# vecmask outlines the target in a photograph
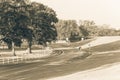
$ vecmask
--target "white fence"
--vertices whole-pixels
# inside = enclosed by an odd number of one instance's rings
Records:
[[[19,55],[17,52],[17,56],[5,57],[0,57],[0,64],[4,64],[2,65],[6,64],[4,65],[9,64],[16,64],[21,63],[32,62],[41,58],[41,57],[45,57],[51,55],[52,51],[53,50],[35,50],[35,52],[34,50],[32,54],[28,54],[24,53],[26,54],[22,53],[23,54],[19,53]]]
[[[22,62],[24,59],[21,57],[16,56],[14,57],[8,57],[0,58],[0,64],[14,64]]]

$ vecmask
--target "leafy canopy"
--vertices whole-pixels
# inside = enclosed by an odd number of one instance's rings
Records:
[[[58,20],[54,11],[50,8],[42,4],[34,2],[30,3],[30,1],[28,0],[4,0],[0,2],[0,35],[3,35],[3,40],[8,44],[12,44],[10,43],[14,42],[16,46],[20,46],[22,42],[21,40],[23,39],[27,39],[29,41],[27,42],[32,42],[33,39],[35,39],[38,44],[46,45],[46,42],[51,42],[51,41],[56,39],[57,36],[56,29],[54,26],[54,22],[55,24]]]

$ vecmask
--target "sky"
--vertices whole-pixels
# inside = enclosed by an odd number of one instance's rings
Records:
[[[58,18],[61,19],[65,19],[65,20],[69,19],[73,19],[78,21],[79,20],[92,20],[98,25],[102,25],[104,24],[111,25],[109,26],[117,29],[120,29],[120,0],[30,0],[33,1],[39,2],[41,3],[48,6],[49,7],[51,7],[54,11],[55,9]]]

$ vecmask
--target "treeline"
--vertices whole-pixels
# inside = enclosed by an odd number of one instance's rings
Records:
[[[60,20],[55,24],[57,31],[58,35],[57,39],[60,40],[65,40],[67,38],[71,40],[80,40],[82,38],[88,38],[98,36],[119,36],[120,34],[120,30],[117,30],[109,27],[109,25],[105,25],[105,24],[101,26],[100,26],[94,23],[96,22],[92,21],[86,20],[81,20],[78,22],[75,20]]]

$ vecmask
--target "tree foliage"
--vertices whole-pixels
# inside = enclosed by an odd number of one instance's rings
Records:
[[[16,46],[20,46],[22,42],[22,39],[26,39],[28,42],[28,47],[31,48],[33,39],[35,39],[38,44],[46,45],[46,42],[52,42],[50,41],[55,40],[57,35],[55,26],[54,25],[57,21],[56,13],[50,8],[40,3],[38,3],[32,2],[32,3],[28,0],[2,0],[0,3],[0,35],[4,36],[3,37],[2,40],[7,43],[10,48],[12,44],[12,42],[14,42]]]
[[[89,38],[99,36],[116,36],[120,34],[119,30],[116,30],[112,28],[109,28],[109,25],[100,25],[102,26],[95,24],[95,23],[94,21],[86,20],[80,20],[79,22],[79,26],[75,20],[59,20],[57,24],[56,22],[56,25],[58,36],[57,38],[58,40],[61,39],[59,40],[68,38],[71,39],[76,39],[81,40],[79,39],[83,37],[84,38]]]
[[[104,25],[96,25],[94,21],[84,20],[82,21],[80,21],[80,26],[79,24],[80,29],[84,35],[89,37],[90,36],[94,37],[95,36],[115,36],[119,35],[118,32],[119,31],[112,28],[111,29],[109,25],[102,24]]]
[[[0,34],[4,36],[4,38],[2,40],[6,42],[8,45],[12,45],[12,42],[14,42],[16,46],[20,46],[22,42],[21,39],[26,36],[24,36],[25,34],[23,30],[26,29],[27,32],[28,30],[28,26],[30,21],[29,17],[29,13],[27,11],[28,6],[25,1],[26,0],[18,0],[20,1],[16,0],[5,0],[1,2],[0,5]],[[10,46],[9,48],[11,48]]]
[[[73,36],[70,35],[77,34],[79,35],[79,28],[75,20],[59,20],[58,23],[55,24],[56,26],[57,31],[58,35],[58,37],[57,38],[62,40],[63,39],[69,38]]]
[[[57,34],[56,29],[54,25],[54,22],[55,24],[58,20],[56,16],[56,13],[52,9],[48,7],[43,5],[44,4],[34,3],[36,2],[32,3],[32,8],[33,8],[31,13],[32,15],[31,14],[32,19],[32,23],[34,30],[33,29],[34,33],[34,36],[38,44],[42,44],[42,45],[46,46],[46,42],[51,42],[52,40],[56,40]]]

